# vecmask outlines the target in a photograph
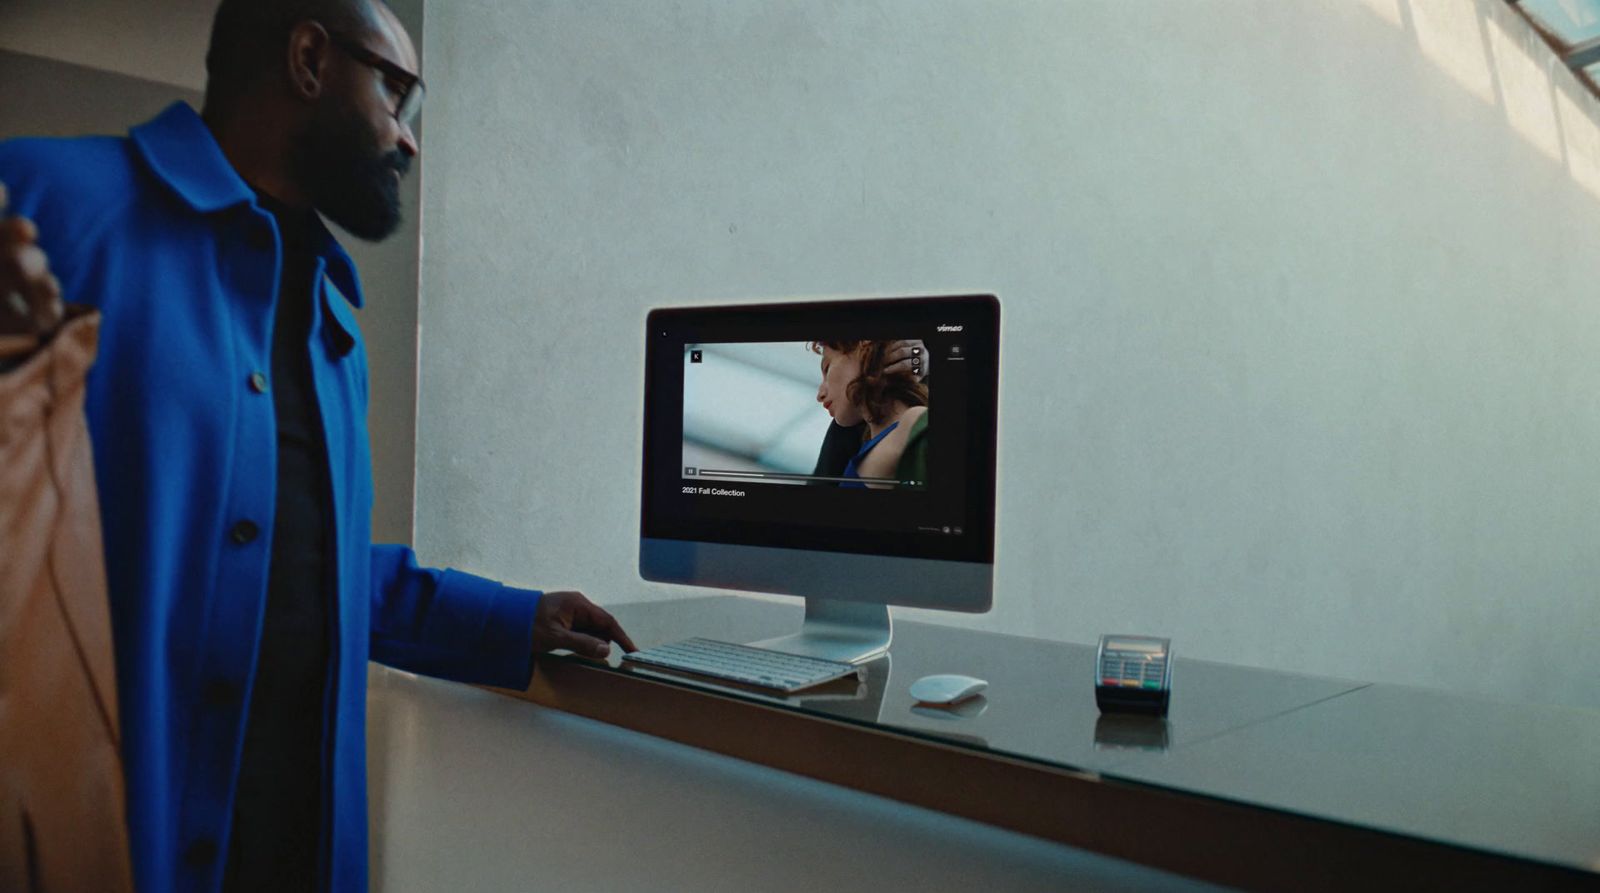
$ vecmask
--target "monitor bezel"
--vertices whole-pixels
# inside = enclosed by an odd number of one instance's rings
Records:
[[[641,498],[641,539],[780,548],[837,553],[994,564],[1000,337],[1000,303],[992,294],[909,297],[860,298],[654,308],[647,318]],[[728,522],[687,518],[663,509],[681,481],[676,455],[682,440],[682,347],[705,332],[839,329],[843,318],[868,327],[905,319],[961,325],[968,354],[965,426],[968,475],[965,481],[963,534],[956,537],[914,532],[842,530],[775,522]]]

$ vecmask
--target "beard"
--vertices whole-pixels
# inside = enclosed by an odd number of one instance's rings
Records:
[[[300,167],[315,208],[336,224],[364,241],[378,242],[393,234],[401,222],[400,180],[409,170],[411,158],[397,149],[385,152],[380,148],[378,135],[358,110],[347,105],[323,102],[302,144]]]

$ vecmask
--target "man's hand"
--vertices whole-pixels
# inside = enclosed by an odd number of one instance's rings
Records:
[[[59,281],[50,273],[47,255],[37,246],[37,228],[25,218],[5,216],[8,198],[4,184],[0,182],[0,335],[44,335],[53,331],[63,321],[64,313]]]
[[[567,649],[581,656],[603,659],[609,654],[609,642],[615,641],[630,653],[639,650],[610,614],[587,599],[582,593],[573,591],[544,592],[535,614],[533,642],[536,654],[555,649]]]
[[[925,380],[929,370],[930,360],[924,344],[921,340],[900,340],[889,345],[884,354],[884,372],[889,373],[905,373],[913,375],[918,381]]]

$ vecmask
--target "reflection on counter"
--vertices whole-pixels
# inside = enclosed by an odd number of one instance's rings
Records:
[[[909,709],[914,715],[948,721],[972,719],[982,715],[988,708],[989,702],[986,696],[979,694],[948,705],[939,705],[920,703],[914,705]]]
[[[989,746],[988,739],[980,736],[952,731],[960,723],[976,719],[988,709],[989,700],[981,694],[947,706],[915,704],[908,709],[914,716],[936,720],[936,723],[919,723],[915,727],[918,731],[952,742],[984,748]]]
[[[892,669],[892,655],[885,654],[863,665],[866,678],[845,677],[788,695],[770,689],[662,667],[608,661],[605,666],[624,673],[687,684],[707,690],[738,695],[842,718],[874,723],[880,721],[883,698],[889,686]]]
[[[1145,715],[1108,713],[1100,716],[1096,722],[1094,733],[1094,746],[1097,751],[1127,751],[1160,752],[1168,750],[1171,733],[1168,720],[1162,717]]]
[[[875,723],[880,721],[884,696],[888,688],[892,674],[892,654],[886,653],[862,665],[866,672],[865,678],[859,681],[847,678],[795,693],[782,699],[788,704],[836,717]]]

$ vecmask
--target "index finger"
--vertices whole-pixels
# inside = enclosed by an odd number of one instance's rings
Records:
[[[593,610],[596,615],[596,631],[604,633],[610,640],[618,643],[628,652],[634,652],[639,650],[612,615],[597,606],[593,606]]]

